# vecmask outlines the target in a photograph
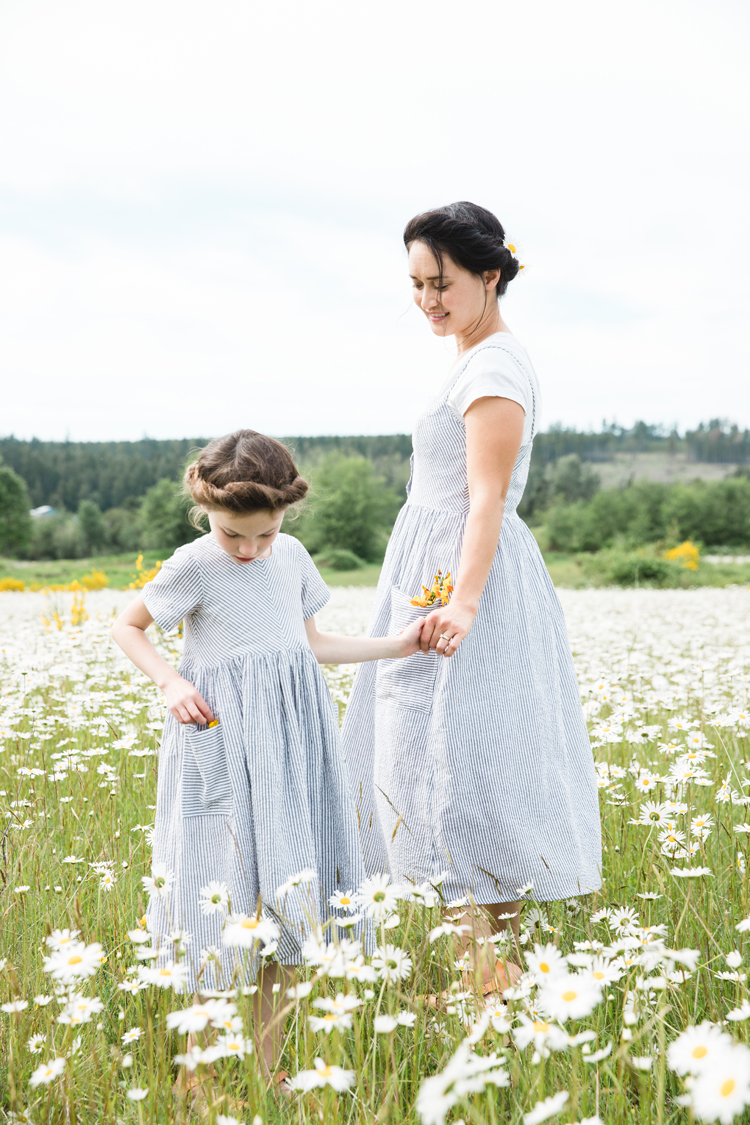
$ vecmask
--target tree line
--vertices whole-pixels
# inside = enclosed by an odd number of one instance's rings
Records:
[[[187,463],[209,439],[97,443],[21,441],[11,438],[0,439],[0,555],[33,558],[74,558],[152,548],[167,551],[201,534],[188,522],[189,500],[181,494],[179,483]],[[642,482],[602,493],[595,463],[611,459],[617,452],[697,451],[703,459],[728,462],[731,449],[734,463],[746,464],[750,447],[750,433],[714,420],[682,436],[641,422],[629,429],[605,425],[598,434],[554,427],[535,438],[528,484],[518,511],[530,524],[547,524],[550,546],[567,551],[592,551],[622,539],[646,542],[664,538],[671,528],[710,544],[750,544],[750,520],[744,499],[750,484],[746,469],[730,481],[673,485]],[[284,528],[329,565],[345,569],[381,559],[393,522],[406,494],[412,442],[408,435],[284,438],[312,486],[308,501],[286,521]],[[55,514],[32,520],[30,507],[53,506]]]

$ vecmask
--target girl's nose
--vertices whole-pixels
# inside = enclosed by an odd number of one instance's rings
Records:
[[[425,287],[422,294],[421,306],[425,312],[432,308],[435,308],[437,304],[435,291],[429,290]]]

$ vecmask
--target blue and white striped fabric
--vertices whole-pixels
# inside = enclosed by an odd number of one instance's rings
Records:
[[[421,882],[442,870],[450,872],[443,888],[452,900],[471,894],[478,903],[513,901],[521,896],[550,901],[592,891],[601,887],[601,835],[595,772],[561,607],[533,535],[515,512],[527,480],[537,408],[536,378],[524,348],[508,333],[498,333],[465,354],[434,404],[419,418],[414,435],[413,469],[408,498],[390,539],[369,630],[371,636],[395,635],[417,616],[431,612],[409,604],[438,571],[457,573],[469,506],[465,422],[450,400],[460,380],[464,410],[475,397],[491,394],[518,399],[519,374],[524,377],[533,417],[513,470],[497,552],[472,630],[453,658],[419,654],[403,660],[360,665],[344,722],[343,746],[358,805],[367,872],[389,870],[394,878]],[[471,395],[472,359],[481,377],[475,396]],[[531,895],[519,896],[519,888],[532,881]],[[487,383],[490,360],[496,373],[494,384]]]
[[[325,605],[331,596],[305,549],[295,538],[282,534],[275,540],[270,558],[237,564],[209,535],[179,549],[141,593],[148,611],[168,631],[184,619],[184,651],[179,673],[196,686],[221,723],[207,730],[179,724],[167,713],[160,755],[153,862],[175,873],[177,882],[164,902],[152,897],[147,922],[155,941],[171,949],[167,934],[180,928],[189,934],[188,958],[193,967],[192,984],[206,949],[213,947],[219,955],[225,986],[237,964],[235,949],[222,948],[222,912],[205,915],[199,904],[200,889],[215,880],[229,886],[232,913],[255,914],[259,894],[266,914],[274,915],[275,889],[304,869],[317,871],[317,880],[287,896],[278,959],[287,964],[300,963],[301,934],[311,930],[311,921],[327,917],[327,896],[357,887],[364,876],[353,798],[341,751],[338,723],[326,683],[307,640],[303,622]],[[200,979],[204,986],[221,983],[212,963]]]

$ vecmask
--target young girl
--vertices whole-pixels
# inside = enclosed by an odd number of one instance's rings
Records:
[[[185,488],[210,524],[210,533],[178,549],[112,626],[112,636],[129,658],[164,691],[168,710],[161,744],[153,861],[166,870],[168,893],[151,896],[147,926],[163,954],[177,929],[188,934],[189,985],[198,989],[228,987],[237,973],[244,980],[244,951],[223,930],[226,909],[235,936],[271,940],[279,930],[276,960],[260,973],[258,1015],[262,1026],[272,1011],[273,986],[291,984],[292,973],[283,967],[301,963],[301,945],[312,914],[324,921],[329,896],[357,887],[364,877],[355,807],[340,747],[338,720],[319,664],[400,658],[417,653],[421,619],[394,639],[353,638],[318,632],[314,617],[331,595],[299,540],[279,532],[285,512],[309,490],[283,444],[250,430],[241,430],[210,443],[185,473]],[[144,631],[154,620],[167,631],[184,621],[184,653],[178,672],[155,651]],[[262,1043],[267,1066],[274,1066],[280,1028]],[[309,882],[277,892],[295,874],[307,871]]]

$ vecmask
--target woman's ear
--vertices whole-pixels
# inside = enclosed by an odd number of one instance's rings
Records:
[[[488,291],[495,289],[499,283],[501,274],[500,268],[488,271],[485,271],[484,275],[485,287]]]

